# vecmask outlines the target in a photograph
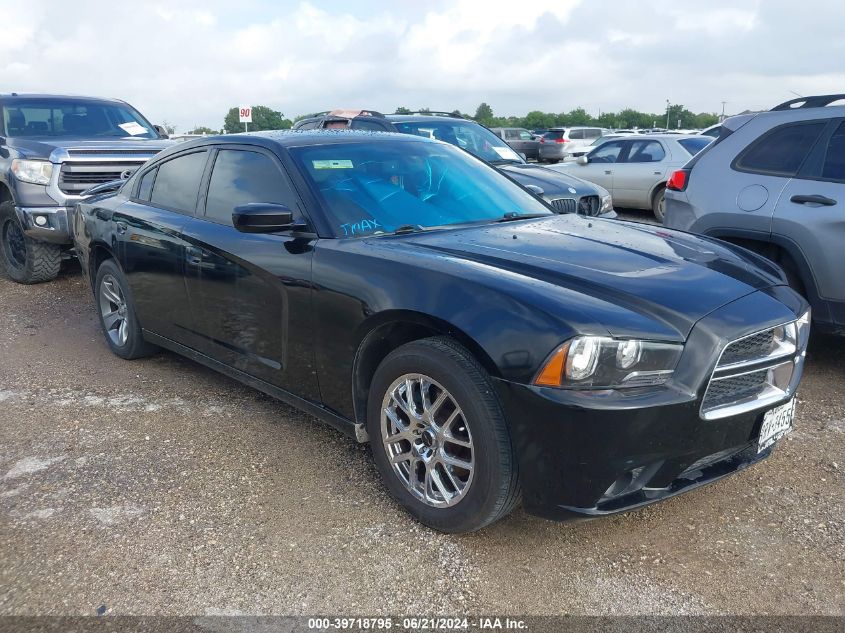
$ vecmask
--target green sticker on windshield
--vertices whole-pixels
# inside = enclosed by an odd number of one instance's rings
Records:
[[[312,162],[314,169],[350,169],[354,168],[353,162],[350,160],[313,160]]]

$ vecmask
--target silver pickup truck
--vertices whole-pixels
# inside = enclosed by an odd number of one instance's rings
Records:
[[[171,144],[163,128],[151,124],[129,104],[118,100],[50,95],[18,94],[0,95],[0,259],[3,267],[14,281],[27,284],[51,280],[58,274],[62,260],[71,256],[73,243],[68,216],[83,192],[102,183],[128,178],[149,159]]]

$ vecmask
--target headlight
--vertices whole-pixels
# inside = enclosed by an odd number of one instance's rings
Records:
[[[559,347],[544,364],[534,381],[535,385],[571,388],[585,388],[596,389],[640,387],[660,385],[666,382],[673,373],[683,350],[683,345],[628,339],[617,339],[589,336],[579,336]]]
[[[49,184],[52,175],[53,165],[49,161],[14,159],[12,162],[12,171],[16,179],[23,182],[45,185]]]
[[[609,211],[613,211],[613,206],[612,197],[609,193],[606,195],[602,195],[601,200],[600,213],[604,213]]]

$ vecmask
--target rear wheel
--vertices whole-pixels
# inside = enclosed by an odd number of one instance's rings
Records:
[[[94,287],[95,299],[101,324],[107,344],[113,353],[122,358],[130,360],[147,356],[155,352],[157,348],[144,340],[140,326],[135,313],[125,278],[121,270],[113,260],[105,260],[98,270]]]
[[[654,194],[652,202],[652,208],[655,218],[663,225],[665,218],[665,186],[661,186],[659,190]]]
[[[392,496],[419,521],[441,531],[455,533],[475,531],[505,516],[518,503],[520,490],[516,460],[504,414],[488,375],[468,351],[449,338],[437,337],[413,342],[394,350],[379,366],[372,381],[368,406],[368,428],[376,464]]]
[[[5,202],[0,207],[0,257],[7,273],[14,281],[24,284],[33,284],[52,280],[58,275],[61,264],[61,249],[60,245],[36,241],[27,236],[11,202]]]

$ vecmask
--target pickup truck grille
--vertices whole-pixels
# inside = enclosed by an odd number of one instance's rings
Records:
[[[576,201],[571,198],[560,198],[549,201],[550,203],[557,212],[561,213],[574,213],[576,210]]]
[[[146,157],[144,160],[130,161],[130,160],[95,162],[77,162],[69,161],[62,164],[59,176],[58,186],[62,192],[68,195],[78,195],[90,187],[115,180],[127,178],[146,162]]]

